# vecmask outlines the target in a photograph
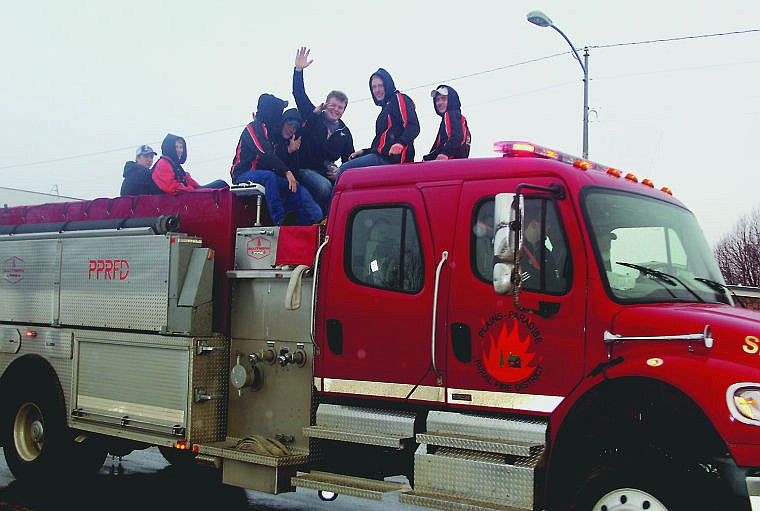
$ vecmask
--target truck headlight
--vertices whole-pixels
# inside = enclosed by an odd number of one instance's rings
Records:
[[[760,384],[754,383],[739,383],[729,386],[726,396],[728,408],[734,418],[743,423],[760,426]]]

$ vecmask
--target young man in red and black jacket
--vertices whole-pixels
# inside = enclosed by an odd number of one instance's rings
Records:
[[[251,181],[265,186],[266,203],[271,220],[276,226],[295,223],[299,225],[308,225],[320,222],[323,217],[321,209],[314,201],[308,191],[298,183],[294,173],[298,168],[292,168],[279,157],[276,152],[283,125],[282,113],[288,102],[269,94],[262,94],[259,98],[254,120],[243,129],[236,150],[231,169],[233,184]]]
[[[438,115],[442,117],[437,136],[429,154],[423,156],[423,161],[464,158],[468,158],[470,152],[471,136],[467,122],[461,111],[461,104],[458,94],[451,86],[441,85],[431,92],[435,111]]]
[[[363,149],[352,154],[349,162],[343,164],[338,170],[338,174],[350,168],[362,167],[395,163],[414,162],[414,139],[419,135],[420,129],[415,107],[411,98],[397,90],[390,74],[385,69],[381,68],[371,75],[369,84],[374,103],[382,108],[376,122],[376,133],[371,148]]]

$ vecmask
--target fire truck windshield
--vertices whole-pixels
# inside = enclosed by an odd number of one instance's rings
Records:
[[[729,294],[714,283],[724,283],[709,247],[693,214],[681,206],[649,197],[610,189],[590,188],[583,195],[583,207],[599,270],[608,291],[616,301],[627,303],[680,302],[732,302]]]

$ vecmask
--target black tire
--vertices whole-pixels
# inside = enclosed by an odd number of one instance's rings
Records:
[[[101,440],[92,436],[89,436],[81,438],[79,437],[72,439],[71,467],[77,474],[85,476],[97,473],[104,463],[107,456],[107,449]]]
[[[195,461],[196,453],[188,450],[182,450],[165,446],[158,446],[158,448],[163,457],[173,466],[179,469],[187,469],[196,467],[197,465]]]
[[[57,385],[37,381],[36,384],[22,383],[12,387],[11,394],[6,401],[8,405],[4,415],[5,422],[2,434],[2,442],[6,463],[17,480],[39,480],[53,474],[66,462],[66,449],[71,446],[72,439],[66,424],[66,418],[63,398]]]
[[[654,459],[645,462],[626,460],[622,458],[614,458],[594,467],[569,505],[569,511],[614,511],[619,510],[676,511],[701,511],[710,509],[697,499],[699,485],[694,482],[688,483],[689,477],[680,475],[685,472],[664,462],[659,462]]]

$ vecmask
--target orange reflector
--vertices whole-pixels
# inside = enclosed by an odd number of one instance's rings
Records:
[[[578,159],[573,162],[573,166],[580,169],[585,171],[592,167],[593,164],[589,161],[583,160]]]
[[[650,179],[646,178],[642,180],[642,184],[647,186],[651,188],[654,188],[654,184]]]
[[[25,337],[29,338],[33,338],[37,336],[37,332],[35,331],[26,331],[25,333]]]
[[[199,448],[198,445],[194,444],[192,446],[192,451],[196,453],[199,452]]]
[[[214,257],[214,252],[213,250],[209,250],[208,256],[208,260],[212,260]]]
[[[177,239],[176,241],[176,238],[172,237],[171,236],[170,241],[171,244],[176,243]]]
[[[608,168],[606,173],[612,177],[618,177],[616,178],[622,177],[622,171],[619,170],[614,168]]]
[[[625,177],[626,180],[634,182],[638,182],[638,180],[637,176],[631,173],[627,173]]]
[[[177,441],[175,445],[176,448],[180,450],[186,450],[188,449],[188,445],[186,441]]]
[[[667,194],[672,195],[672,191],[667,187],[663,187],[662,186],[661,191]]]

